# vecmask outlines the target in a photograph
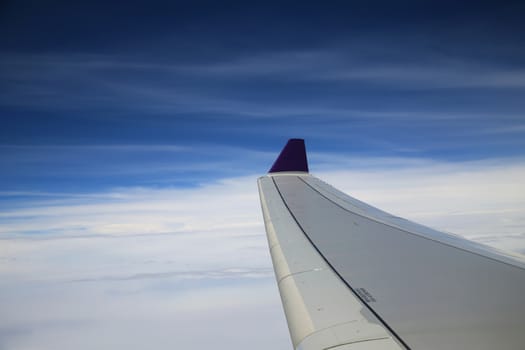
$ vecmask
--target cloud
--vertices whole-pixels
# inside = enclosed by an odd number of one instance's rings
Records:
[[[132,349],[142,349],[153,344],[158,348],[188,347],[193,349],[208,348],[219,342],[226,348],[287,349],[289,345],[287,329],[274,279],[259,209],[255,177],[227,179],[192,189],[122,188],[92,196],[42,197],[27,201],[25,206],[3,212],[0,255],[0,307],[4,316],[0,322],[1,349],[30,348],[110,348],[125,346]]]
[[[219,280],[224,279],[264,278],[269,278],[273,276],[273,272],[271,268],[255,268],[251,269],[235,268],[231,268],[229,269],[202,271],[171,271],[160,273],[144,273],[122,276],[102,276],[94,278],[77,279],[69,281],[74,283],[83,282],[110,281],[124,281],[146,279],[157,279],[161,278],[180,279],[215,279]]]
[[[184,71],[199,75],[208,75],[241,79],[246,78],[272,79],[286,82],[297,81],[322,83],[327,81],[369,84],[398,89],[414,88],[427,89],[460,88],[525,88],[525,71],[521,68],[509,68],[487,63],[483,63],[470,59],[435,57],[418,60],[414,57],[388,60],[383,58],[390,56],[389,47],[385,48],[382,54],[383,59],[365,59],[366,54],[358,53],[363,50],[359,47],[350,49],[321,48],[316,50],[270,52],[253,56],[244,56],[228,62],[212,63],[205,67],[187,67]]]
[[[286,323],[279,304],[276,288],[273,279],[267,281],[248,284],[231,283],[227,285],[176,286],[168,284],[149,284],[128,281],[110,285],[105,282],[62,285],[56,286],[42,285],[38,287],[24,286],[27,290],[23,293],[0,292],[3,314],[10,317],[2,319],[0,330],[2,349],[36,348],[41,349],[67,349],[73,347],[79,349],[111,349],[123,347],[131,349],[144,349],[153,345],[160,349],[177,348],[181,347],[195,349],[223,348],[236,349],[248,348],[261,349],[272,348],[286,350],[289,346]]]
[[[126,194],[129,190],[129,186],[134,186],[138,192],[141,186],[157,187],[174,186],[196,186],[207,181],[211,178],[222,178],[239,174],[251,173],[253,169],[264,168],[272,161],[274,154],[266,151],[221,145],[208,141],[208,143],[189,145],[181,142],[174,144],[133,145],[123,144],[108,145],[102,144],[67,145],[0,145],[0,161],[5,167],[0,177],[1,181],[0,192],[5,199],[9,198],[11,203],[17,198],[26,201],[32,197],[53,197],[57,199],[79,197],[100,197],[117,199],[124,194],[116,186],[127,187]],[[112,189],[111,193],[107,192],[97,193],[101,188]],[[80,187],[83,193],[77,192]]]
[[[34,348],[143,348],[154,344],[158,348],[189,347],[193,349],[216,347],[223,348],[288,349],[290,345],[286,326],[273,276],[256,190],[256,176],[223,179],[190,188],[120,188],[86,197],[81,195],[28,197],[0,214],[0,308],[4,316],[0,321],[1,348],[5,349]],[[400,158],[345,158],[338,155],[317,154],[326,160],[316,173],[321,178],[361,200],[400,216],[501,248],[525,252],[525,184],[525,160],[512,158],[453,163],[426,159]]]
[[[381,53],[375,52],[370,59],[368,52],[372,49],[361,43],[355,43],[349,47],[321,47],[299,50],[264,51],[247,55],[239,54],[221,60],[192,63],[174,61],[168,63],[159,59],[133,58],[116,54],[42,54],[36,55],[4,54],[0,62],[5,68],[0,75],[6,84],[5,92],[0,99],[0,105],[58,110],[116,110],[129,112],[138,111],[165,115],[173,113],[203,113],[237,118],[241,115],[258,118],[278,117],[291,114],[313,115],[307,111],[313,109],[326,116],[341,116],[345,111],[362,109],[366,113],[378,112],[377,108],[354,108],[335,94],[343,88],[347,93],[366,90],[371,96],[388,91],[408,91],[455,89],[525,89],[525,69],[498,62],[483,62],[472,58],[432,56],[416,52],[412,56],[393,59],[389,57],[400,49],[386,46]],[[293,92],[298,88],[310,87],[313,96],[322,96],[322,98],[305,99]],[[259,86],[270,87],[278,93],[267,94],[259,91]],[[111,113],[113,119],[118,113]]]
[[[155,135],[158,150],[173,140],[190,143],[196,140],[227,140],[231,144],[246,144],[247,139],[266,140],[280,136],[284,139],[295,135],[324,141],[328,144],[351,142],[355,149],[378,150],[388,154],[402,150],[419,150],[432,155],[458,150],[471,155],[491,147],[501,155],[522,148],[524,130],[520,91],[525,87],[522,68],[496,61],[483,62],[461,57],[450,58],[416,53],[412,56],[393,59],[376,51],[371,59],[358,43],[355,47],[320,47],[307,49],[258,51],[250,54],[233,54],[225,58],[193,62],[133,56],[76,54],[3,55],[0,63],[7,68],[1,71],[6,93],[0,95],[0,107],[6,110],[5,138],[13,147],[17,143],[46,142],[56,140],[110,143],[117,140],[124,149],[127,143]],[[176,174],[199,167],[229,169],[232,162],[207,160],[204,165],[193,162],[161,162],[140,168],[123,165],[119,160],[109,159],[104,168],[116,176],[149,172],[153,178],[159,172]],[[67,166],[58,171],[96,174],[102,167]],[[20,162],[16,156],[24,153],[24,149],[13,149],[11,160]],[[33,173],[31,167],[24,165],[6,169],[22,169],[25,174]],[[40,128],[49,133],[43,140],[34,132]],[[116,144],[101,161],[120,151]],[[62,148],[53,156],[63,155]],[[393,48],[385,47],[386,54]]]

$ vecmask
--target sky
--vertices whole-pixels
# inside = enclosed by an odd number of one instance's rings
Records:
[[[0,210],[0,349],[175,348],[202,349],[289,349],[291,345],[274,278],[259,205],[256,179],[267,171],[288,137],[305,138],[312,173],[359,199],[400,216],[515,253],[525,253],[525,42],[524,5],[516,2],[400,1],[261,2],[201,1],[6,1],[0,2]]]

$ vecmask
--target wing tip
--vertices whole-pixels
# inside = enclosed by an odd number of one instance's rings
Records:
[[[269,173],[288,172],[309,172],[304,139],[293,138],[288,140],[288,141],[269,171]]]

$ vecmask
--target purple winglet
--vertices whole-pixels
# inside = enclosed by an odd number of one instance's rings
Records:
[[[285,172],[308,172],[308,165],[307,160],[304,139],[289,139],[286,145],[281,152],[279,156],[268,173]]]

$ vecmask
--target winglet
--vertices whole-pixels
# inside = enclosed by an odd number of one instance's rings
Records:
[[[306,153],[304,139],[289,139],[286,145],[281,152],[279,156],[269,171],[269,173],[284,172],[308,172],[308,165]]]

